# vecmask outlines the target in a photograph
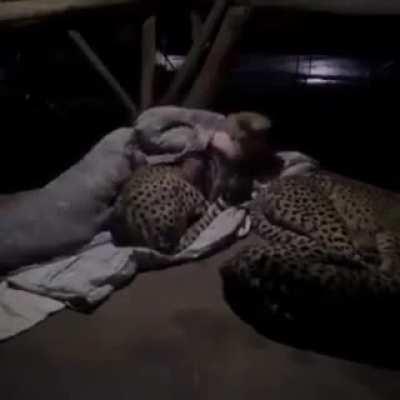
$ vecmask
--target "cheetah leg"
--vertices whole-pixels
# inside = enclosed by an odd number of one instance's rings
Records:
[[[200,219],[199,219],[187,229],[180,239],[177,251],[182,251],[192,244],[198,237],[212,222],[225,208],[219,197],[215,202],[211,203],[206,202],[207,208]]]
[[[396,270],[400,268],[400,240],[399,236],[392,232],[388,231],[380,232],[376,235],[376,241],[378,250],[381,257],[381,263],[379,267],[380,270],[386,272],[391,272]]]

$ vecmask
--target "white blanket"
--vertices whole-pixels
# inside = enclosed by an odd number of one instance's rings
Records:
[[[200,236],[192,245],[180,253],[172,256],[145,248],[116,247],[112,244],[109,232],[102,232],[96,235],[89,244],[82,246],[65,256],[25,266],[16,270],[0,283],[0,340],[12,337],[42,321],[49,315],[66,307],[81,310],[91,309],[109,297],[114,290],[130,282],[138,272],[165,268],[208,256],[248,233],[250,228],[250,223],[245,211],[240,208],[231,208],[222,213]],[[197,110],[187,110],[174,107],[154,108],[143,113],[138,119],[135,125],[136,134],[134,143],[137,147],[136,156],[138,161],[144,157],[150,163],[167,163],[180,158],[189,151],[205,150],[213,130],[219,129],[224,117],[218,114]],[[284,162],[283,174],[295,174],[304,173],[316,167],[317,163],[309,157],[297,152],[279,153]],[[68,177],[75,172],[72,167]]]
[[[58,301],[21,290],[17,290],[10,288],[7,282],[0,282],[0,340],[6,339],[11,337],[30,328],[51,314],[64,308],[64,304]]]

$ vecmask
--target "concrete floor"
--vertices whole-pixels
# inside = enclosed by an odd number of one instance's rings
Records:
[[[243,399],[255,396],[271,400],[300,399],[364,399],[398,399],[400,395],[400,372],[380,369],[288,347],[264,338],[234,315],[223,300],[216,262],[235,250],[231,249],[209,261],[173,269],[141,275],[127,287],[117,292],[103,305],[91,315],[84,315],[69,311],[59,313],[30,331],[0,345],[0,397],[7,400],[18,399],[114,399],[175,399]]]

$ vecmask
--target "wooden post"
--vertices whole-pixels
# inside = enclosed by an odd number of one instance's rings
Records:
[[[73,30],[69,30],[68,33],[70,37],[80,50],[92,66],[108,85],[114,93],[116,97],[120,100],[121,104],[127,109],[128,116],[130,122],[136,113],[136,107],[133,101],[130,96],[123,88],[118,81],[84,39],[79,32]]]
[[[141,92],[141,111],[151,106],[154,101],[154,80],[155,68],[156,46],[156,16],[151,16],[143,23],[142,30],[142,53]]]
[[[228,68],[228,57],[241,33],[243,26],[250,16],[251,7],[239,6],[234,6],[229,8],[226,14],[211,50],[208,55],[207,59],[189,94],[182,104],[186,107],[192,107],[205,108],[210,106],[219,87],[219,83],[222,81],[222,77]]]
[[[183,65],[177,73],[166,94],[161,100],[160,104],[164,105],[169,104],[177,104],[180,98],[188,87],[193,79],[199,67],[200,62],[208,47],[209,43],[218,27],[227,7],[229,0],[216,0],[203,26],[200,37],[198,39],[193,45]]]
[[[198,12],[194,10],[192,10],[190,14],[191,26],[192,41],[193,43],[198,41],[201,35],[202,25],[202,21],[200,16]]]

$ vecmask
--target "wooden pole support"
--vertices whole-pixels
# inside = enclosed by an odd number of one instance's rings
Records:
[[[193,43],[198,41],[201,35],[202,25],[202,21],[200,15],[197,11],[193,10],[192,10],[190,14],[191,27],[192,41]]]
[[[154,101],[154,80],[155,68],[156,46],[156,16],[151,16],[144,21],[142,28],[142,48],[141,50],[142,54],[141,91],[141,111],[151,106]]]
[[[209,43],[218,27],[227,7],[229,0],[216,0],[204,24],[199,38],[193,45],[183,65],[177,73],[170,86],[167,92],[161,100],[160,105],[177,104],[180,98],[189,86],[199,68],[199,65],[203,56],[207,51]]]
[[[183,106],[190,107],[204,108],[209,107],[212,102],[219,87],[223,74],[227,71],[228,57],[241,34],[242,29],[245,23],[249,19],[251,8],[243,6],[231,6],[228,10],[222,23],[220,30],[217,35],[206,61],[189,94],[183,103]]]
[[[80,33],[74,30],[69,30],[68,34],[72,40],[80,50],[92,66],[108,85],[120,101],[127,111],[130,122],[136,113],[136,106],[130,96],[123,88],[118,81],[114,76],[108,69],[102,61],[92,49]]]

